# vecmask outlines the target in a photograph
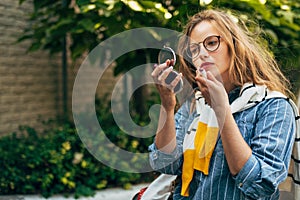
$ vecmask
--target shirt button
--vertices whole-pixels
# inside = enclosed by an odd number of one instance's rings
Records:
[[[243,185],[243,183],[239,183],[239,184],[240,189]]]
[[[153,158],[154,160],[158,158],[158,157],[157,153],[153,153]]]

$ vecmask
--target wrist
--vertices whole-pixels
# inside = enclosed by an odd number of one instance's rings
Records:
[[[171,97],[170,99],[163,101],[162,99],[161,104],[161,105],[165,111],[166,112],[174,112],[176,105],[176,100],[174,97],[174,101]]]
[[[215,111],[215,112],[218,122],[219,127],[224,127],[224,124],[228,121],[229,117],[232,117],[231,108],[229,104],[228,106],[220,107],[221,108],[217,111]]]

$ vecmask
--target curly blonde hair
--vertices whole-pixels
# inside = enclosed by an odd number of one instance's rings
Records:
[[[241,86],[248,82],[252,82],[259,85],[266,85],[271,90],[279,91],[292,98],[292,92],[289,90],[290,84],[286,77],[281,72],[278,65],[271,52],[262,42],[262,39],[259,34],[252,33],[247,27],[243,21],[239,20],[238,21],[234,20],[233,16],[221,10],[204,10],[192,16],[187,24],[184,28],[183,34],[180,38],[178,48],[180,64],[180,70],[183,74],[190,84],[194,84],[195,71],[195,67],[193,67],[192,62],[187,59],[186,52],[188,48],[190,35],[196,25],[203,21],[207,21],[213,24],[216,29],[222,34],[222,38],[228,46],[230,57],[230,68],[229,66],[230,81],[237,86]]]

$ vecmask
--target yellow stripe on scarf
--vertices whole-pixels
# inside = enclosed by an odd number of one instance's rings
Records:
[[[189,196],[189,190],[188,192],[189,186],[189,185],[193,177],[194,170],[193,166],[194,164],[195,150],[193,149],[189,149],[185,151],[183,155],[184,156],[183,169],[183,171],[186,173],[182,173],[182,184],[181,195],[184,196]]]
[[[196,149],[196,154],[194,162],[194,169],[201,171],[206,175],[208,175],[209,165],[212,154],[217,141],[219,128],[215,127],[208,127],[208,125],[201,122],[199,122],[198,127],[196,133],[195,143]]]
[[[202,172],[206,175],[208,175],[209,167],[210,160],[218,137],[218,133],[219,129],[216,127],[210,127],[206,124],[200,121],[196,130],[194,144],[196,149],[188,149],[184,152],[183,157],[184,155],[183,170],[185,173],[182,174],[182,185],[181,196],[189,196],[189,190],[188,192],[189,185],[193,177],[194,169],[198,170]]]

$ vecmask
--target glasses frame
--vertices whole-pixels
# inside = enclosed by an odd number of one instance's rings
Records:
[[[221,36],[219,35],[212,35],[207,37],[201,42],[189,44],[186,52],[187,56],[192,59],[196,57],[200,54],[201,48],[200,44],[202,43],[204,48],[209,52],[213,52],[217,50],[220,46],[221,40],[220,42]],[[218,44],[216,48],[212,50],[208,49],[205,44],[206,40],[210,38],[213,38],[211,37],[216,37],[218,40]],[[190,46],[193,45],[197,45],[197,52],[194,56],[190,51]]]

